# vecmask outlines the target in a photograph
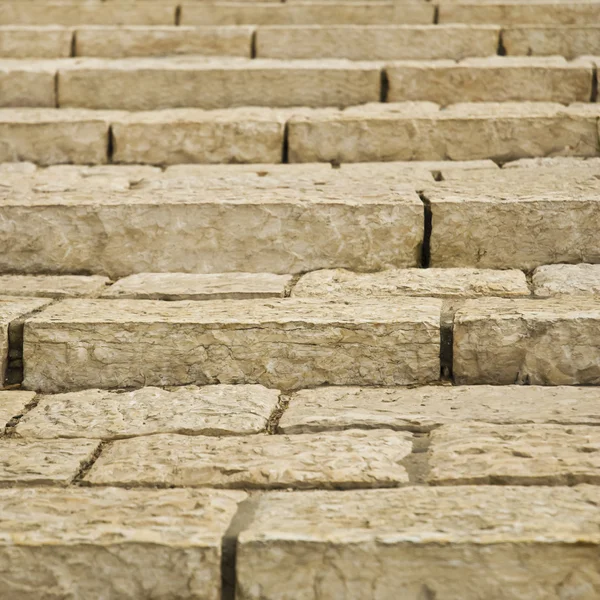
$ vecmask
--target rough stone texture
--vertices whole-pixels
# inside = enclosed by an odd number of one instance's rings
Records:
[[[29,161],[44,165],[62,163],[95,164],[107,162],[108,147],[109,113],[82,110],[21,108],[17,109],[0,109],[0,162]]]
[[[2,92],[0,96],[0,107],[4,108],[11,107],[47,107],[52,108],[56,107],[55,88],[55,79],[56,65],[50,61],[28,62],[17,60],[0,60],[0,88]]]
[[[487,173],[483,171],[468,173],[459,181],[447,182],[422,190],[432,210],[431,266],[442,267],[516,268],[531,269],[541,265],[563,262],[600,262],[600,239],[597,234],[600,227],[600,168],[576,167],[555,168],[541,167],[525,169],[510,169]]]
[[[0,26],[0,57],[17,59],[32,58],[65,58],[70,56],[73,31],[67,28],[52,26],[41,27],[19,26]],[[3,88],[3,96],[5,91]]]
[[[488,424],[450,424],[432,432],[429,453],[430,472],[428,478],[429,482],[436,485],[487,484],[532,485],[573,485],[583,483],[600,484],[600,431],[599,427],[548,425],[508,425],[500,427]]]
[[[600,113],[597,107],[585,108],[583,104],[566,108],[558,104],[544,103],[471,103],[452,105],[442,112],[432,103],[379,104],[350,108],[340,112],[318,111],[292,117],[289,122],[289,162],[317,162],[322,161],[351,162],[419,160],[463,160],[494,159],[502,162],[522,158],[550,155],[594,156],[598,154],[598,117]]]
[[[26,321],[24,349],[25,388],[51,392],[96,387],[102,388],[219,383],[258,383],[284,390],[330,383],[334,385],[400,385],[431,382],[439,377],[440,325],[441,300],[403,298],[390,301],[359,301],[335,304],[312,299],[206,301],[200,306],[195,302],[165,302],[144,300],[65,300]]]
[[[594,296],[600,296],[600,265],[585,264],[571,265],[560,264],[538,267],[533,274],[533,287],[534,295],[538,297],[569,296],[587,295]]]
[[[109,282],[108,278],[99,276],[73,276],[65,275],[61,276],[33,275],[0,275],[0,294],[7,296],[18,296],[25,297],[30,296],[54,298],[96,297],[103,292]]]
[[[26,438],[90,438],[115,439],[163,433],[176,433],[188,435],[247,435],[264,431],[270,416],[277,406],[279,391],[251,385],[221,385],[203,387],[189,386],[167,390],[150,387],[132,391],[104,391],[96,389],[57,395],[39,397],[38,405],[19,421],[16,431],[19,436]]]
[[[179,109],[134,113],[113,123],[114,148],[113,161],[121,163],[170,164],[185,163],[279,163],[282,159],[285,118],[275,110],[264,108],[240,108],[227,110],[205,111],[198,109]]]
[[[138,56],[142,57],[184,54],[251,57],[251,41],[254,29],[250,27],[233,27],[229,26],[217,27],[152,27],[133,27],[94,27],[78,28],[76,32],[76,56],[119,58]]]
[[[586,167],[596,169],[600,169],[600,158],[559,157],[540,157],[536,158],[530,158],[520,159],[503,164],[502,169],[527,168],[535,168],[546,167],[565,168],[565,167],[578,169]]]
[[[2,435],[4,426],[14,417],[22,413],[26,405],[30,403],[35,398],[35,393],[23,391],[0,391],[0,436]]]
[[[128,485],[195,486],[224,488],[295,488],[299,489],[328,488],[395,487],[408,481],[407,471],[400,463],[412,450],[412,439],[409,433],[380,430],[371,432],[355,431],[288,436],[259,436],[208,438],[170,435],[158,435],[117,441],[105,450],[86,477],[86,481],[94,485]]]
[[[478,27],[426,25],[420,26],[402,26],[394,25],[366,26],[319,25],[299,27],[262,27],[258,29],[256,41],[257,56],[264,58],[308,59],[317,58],[344,58],[355,60],[426,59],[436,59],[440,58],[459,59],[469,56],[487,56],[496,54],[500,28],[493,26],[482,26]]]
[[[2,437],[0,441],[0,486],[29,484],[34,485],[52,484],[69,485],[84,465],[92,459],[99,446],[98,441],[84,439],[70,440],[25,440],[9,437]]]
[[[0,271],[62,273],[85,272],[104,274],[116,278],[135,273],[160,272],[188,272],[221,273],[235,271],[287,274],[337,266],[361,270],[376,270],[388,267],[413,267],[419,265],[423,231],[423,206],[414,190],[383,182],[346,179],[330,183],[322,177],[261,177],[241,174],[235,178],[174,180],[165,181],[164,188],[154,187],[156,181],[137,184],[124,191],[90,189],[42,193],[0,192]],[[151,142],[140,130],[140,141],[150,150]]]
[[[271,176],[296,176],[300,175],[317,176],[327,176],[334,170],[329,163],[312,163],[282,164],[265,163],[263,164],[180,164],[167,167],[163,176],[167,178],[214,177],[230,177],[242,174],[252,174],[256,179]]]
[[[148,299],[157,300],[201,300],[267,298],[284,297],[286,289],[291,285],[292,276],[267,273],[232,273],[214,274],[158,273],[144,273],[130,276],[119,281],[105,291],[102,297],[109,298]]]
[[[537,58],[493,56],[489,58],[470,58],[457,63],[449,61],[415,61],[395,62],[385,66],[389,83],[388,102],[429,101],[444,105],[460,102],[491,102],[524,101],[572,103],[589,101],[592,91],[593,68],[591,63],[569,63],[562,57],[541,57]]]
[[[497,598],[577,598],[593,600],[599,587],[598,558],[600,515],[600,489],[590,486],[571,488],[492,488],[488,487],[432,488],[415,486],[397,490],[357,491],[352,492],[272,493],[261,497],[251,525],[240,534],[237,553],[238,597],[242,600],[319,600],[325,598],[364,598],[420,600],[427,598],[474,600]]]
[[[97,490],[80,488],[63,490],[39,489],[0,490],[0,577],[3,581],[3,593],[12,600],[34,600],[44,598],[103,598],[118,599],[153,598],[187,600],[219,600],[221,596],[221,541],[237,509],[237,504],[246,498],[243,492],[177,490],[158,490],[130,491],[111,488]]]
[[[482,296],[518,297],[531,295],[524,273],[516,270],[502,271],[471,269],[401,269],[388,270],[375,273],[356,273],[342,269],[316,271],[303,275],[294,287],[292,296],[303,297],[323,297],[329,299],[342,300],[354,296],[366,298],[374,297],[413,296],[445,297],[450,298],[472,298]]]
[[[546,55],[556,55],[571,59],[588,54],[600,54],[600,26],[591,24],[567,27],[563,26],[538,26],[532,25],[524,27],[509,27],[502,32],[503,45],[508,55],[531,55],[535,56]]]
[[[600,348],[597,341],[600,331],[600,306],[592,299],[581,298],[556,300],[516,300],[483,298],[476,300],[468,300],[456,313],[454,318],[453,369],[455,381],[462,384],[500,384],[525,383],[544,385],[600,384]]]
[[[500,424],[543,423],[591,425],[600,425],[598,410],[600,399],[600,389],[566,386],[553,388],[532,386],[429,386],[416,388],[377,388],[329,387],[295,392],[279,423],[278,430],[288,434],[343,430],[352,428],[371,429],[386,428],[416,432],[426,432],[448,423],[475,421]]]

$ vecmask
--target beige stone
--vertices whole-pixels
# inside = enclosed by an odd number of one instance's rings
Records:
[[[87,439],[67,440],[23,440],[12,437],[2,437],[0,441],[0,487],[8,485],[36,485],[51,484],[66,485],[70,484],[87,462],[92,460],[99,446],[99,442]]]
[[[130,599],[138,597],[186,600],[219,600],[221,596],[221,541],[237,510],[237,504],[246,498],[243,492],[177,490],[154,490],[132,491],[113,488],[97,489],[73,488],[66,490],[35,488],[28,489],[0,490],[0,576],[3,580],[3,592],[13,600],[28,600],[54,597]]]
[[[503,45],[508,55],[524,55],[535,56],[554,55],[563,56],[569,59],[573,59],[582,55],[591,54],[600,51],[600,27],[592,24],[583,24],[568,26],[539,26],[533,25],[522,27],[511,27],[504,29],[502,35]]]
[[[493,172],[471,172],[459,181],[448,181],[422,191],[432,211],[431,266],[441,267],[517,268],[531,269],[541,265],[559,262],[600,262],[600,240],[597,234],[600,224],[600,168],[542,167],[525,169],[510,169]]]
[[[396,490],[265,494],[260,498],[252,523],[239,537],[237,557],[238,584],[236,592],[240,600],[319,600],[325,598],[376,598],[380,600],[422,600],[429,598],[472,600],[499,598],[574,598],[593,600],[600,583],[597,569],[600,519],[600,491],[597,487],[553,488],[488,487],[432,488],[414,486]]]
[[[584,264],[573,265],[559,264],[538,267],[533,274],[533,294],[538,297],[569,296],[585,295],[590,296],[600,296],[600,265]]]
[[[389,63],[385,68],[389,83],[388,102],[429,101],[444,105],[460,102],[492,102],[525,101],[570,103],[589,101],[592,91],[593,67],[588,63],[569,63],[562,57],[540,57],[536,58],[495,56],[488,58],[470,58],[457,63],[449,61],[410,61]]]
[[[104,391],[95,389],[58,395],[40,396],[36,407],[19,421],[16,433],[23,438],[90,438],[115,439],[163,433],[176,433],[188,435],[247,435],[264,431],[270,416],[278,404],[279,392],[254,385],[220,385],[202,387],[188,386],[167,390],[150,387],[132,391]]]
[[[290,436],[257,436],[212,438],[169,435],[156,435],[113,442],[103,453],[85,478],[91,485],[164,486],[191,486],[229,488],[294,488],[298,489],[329,488],[394,487],[408,482],[407,472],[400,463],[412,450],[411,435],[405,432],[377,431],[352,431]]]
[[[341,300],[355,296],[364,298],[405,296],[423,296],[449,298],[463,298],[485,296],[518,297],[531,295],[524,273],[516,270],[500,271],[473,269],[397,269],[382,271],[375,273],[356,273],[342,269],[333,269],[310,272],[302,276],[293,289],[293,297],[321,297],[329,299]]]
[[[344,430],[352,428],[369,429],[386,428],[416,432],[426,432],[445,424],[478,421],[502,425],[528,423],[600,425],[598,410],[600,399],[600,389],[589,387],[485,386],[432,386],[413,388],[380,388],[328,387],[296,391],[291,398],[290,403],[279,422],[278,431],[289,434]]]
[[[15,107],[49,107],[54,108],[56,104],[55,87],[56,65],[50,61],[30,62],[19,60],[10,60],[0,60],[0,88],[2,92],[0,96],[0,108]]]
[[[241,174],[239,178],[172,180],[162,190],[141,185],[126,191],[92,189],[42,193],[0,192],[0,271],[62,273],[89,272],[107,275],[114,279],[134,273],[161,272],[190,272],[219,273],[238,271],[287,274],[337,266],[361,270],[376,270],[388,267],[412,267],[419,264],[423,232],[423,206],[413,189],[368,180],[331,183],[318,177],[308,180],[301,176],[281,179]],[[140,138],[140,142],[150,147],[150,141]]]
[[[130,276],[119,281],[105,291],[102,297],[109,298],[119,298],[165,300],[199,300],[269,298],[284,297],[286,289],[291,285],[292,276],[267,273],[233,273],[211,274],[161,273],[143,273]]]
[[[250,57],[253,28],[228,26],[216,27],[155,27],[132,26],[128,27],[93,27],[77,28],[75,54],[79,56],[112,58],[162,56],[182,54]]]
[[[325,25],[281,27],[259,27],[256,39],[257,56],[264,58],[308,59],[343,58],[354,60],[431,59],[459,59],[469,56],[488,56],[496,54],[500,28],[493,26],[468,27],[460,25],[453,26],[425,25]]]
[[[167,58],[124,60],[81,59],[63,69],[59,68],[58,101],[60,107],[140,111],[173,108],[190,108],[217,109],[245,106],[263,106],[280,107],[303,106],[313,107],[350,105],[378,101],[380,97],[380,69],[377,65],[345,61],[293,62],[225,58],[176,60]]]
[[[35,275],[0,275],[0,294],[7,296],[18,296],[25,297],[30,296],[56,298],[94,297],[101,294],[109,282],[108,278],[97,276],[71,276],[67,275],[59,276]]]
[[[37,170],[37,166],[30,162],[7,162],[3,163],[0,163],[0,172],[3,176],[3,178],[7,175],[18,174],[25,175],[29,175]],[[2,183],[4,184],[4,178]]]
[[[208,177],[213,178],[238,176],[242,174],[252,174],[256,179],[271,176],[298,176],[302,175],[315,176],[328,176],[333,170],[329,163],[299,163],[293,164],[265,163],[263,164],[180,164],[168,166],[164,173],[164,178],[181,178]]]
[[[483,298],[467,301],[456,313],[454,318],[453,369],[455,381],[461,384],[495,384],[530,383],[534,385],[555,385],[600,384],[600,348],[597,341],[600,330],[600,306],[592,299],[579,298],[556,300],[518,300]]]
[[[472,423],[446,425],[432,432],[429,454],[430,472],[428,478],[429,482],[436,485],[488,484],[529,485],[571,485],[583,483],[600,484],[600,430],[596,427],[529,424],[498,426],[488,424]]]
[[[538,168],[543,167],[566,168],[564,167],[579,169],[584,167],[596,169],[600,168],[600,158],[559,157],[539,157],[537,158],[530,158],[520,159],[506,163],[502,167],[503,169],[526,168]]]
[[[14,417],[20,414],[22,414],[25,408],[35,397],[35,393],[24,391],[0,391],[0,436],[5,425]]]
[[[0,109],[0,161],[8,162],[29,161],[44,165],[62,163],[96,164],[107,162],[108,145],[109,113],[82,110],[21,108],[23,109]]]
[[[17,59],[34,58],[65,58],[70,56],[73,31],[68,28],[53,26],[38,27],[34,26],[11,26],[1,25],[0,30],[0,57]]]
[[[400,385],[430,382],[439,378],[440,326],[441,300],[404,298],[391,301],[360,301],[335,304],[312,299],[205,301],[200,311],[196,302],[165,302],[144,300],[64,300],[26,321],[24,343],[25,389],[53,392],[95,387],[106,388],[218,383],[257,383],[286,390],[329,383],[335,385]]]

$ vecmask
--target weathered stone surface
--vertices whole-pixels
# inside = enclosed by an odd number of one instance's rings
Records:
[[[540,57],[536,58],[495,56],[487,58],[470,58],[457,63],[449,61],[410,61],[389,63],[385,69],[389,83],[388,102],[429,101],[444,105],[460,102],[492,102],[525,101],[570,103],[589,101],[592,91],[593,69],[592,64],[583,62],[569,63],[562,57]]]
[[[0,391],[0,437],[2,434],[2,430],[7,423],[14,417],[22,413],[26,405],[30,403],[35,398],[35,393],[24,391]]]
[[[438,485],[457,485],[474,483],[520,485],[571,485],[583,483],[600,484],[600,431],[599,427],[548,425],[509,425],[500,427],[488,424],[450,424],[432,432],[429,454],[430,472],[428,478],[430,483]]]
[[[37,193],[22,193],[17,190],[0,191],[0,271],[62,273],[85,272],[104,274],[116,278],[135,273],[160,272],[223,272],[238,271],[287,274],[337,266],[361,270],[376,270],[388,267],[412,267],[419,264],[423,232],[423,206],[414,190],[384,182],[345,180],[336,183],[320,177],[259,177],[241,174],[236,178],[175,180],[165,181],[164,188],[154,187],[155,181],[137,184],[126,190],[95,189]],[[140,130],[140,143],[150,150],[151,142]]]
[[[499,384],[526,383],[546,385],[600,384],[600,348],[597,341],[600,331],[600,306],[592,299],[583,298],[541,301],[482,298],[468,301],[456,312],[454,319],[453,369],[455,381],[462,384]]]
[[[533,291],[535,296],[540,297],[567,296],[587,295],[592,296],[600,296],[600,265],[585,264],[571,265],[560,264],[538,267],[533,274]]]
[[[294,393],[279,423],[278,430],[290,434],[340,430],[353,428],[370,429],[386,428],[419,432],[427,432],[443,424],[473,421],[501,424],[542,423],[600,425],[598,410],[600,399],[600,388],[563,386],[553,388],[533,386],[429,386],[416,388],[377,388],[331,387],[303,390]]]
[[[446,182],[422,190],[432,211],[431,266],[441,267],[517,268],[531,269],[541,265],[560,262],[600,262],[600,240],[597,234],[600,227],[600,167],[544,168],[512,169],[489,172],[480,171],[467,174],[460,180]]]
[[[553,155],[595,156],[598,152],[598,108],[594,107],[583,110],[581,105],[566,108],[558,104],[540,103],[470,103],[453,105],[441,112],[430,103],[409,103],[368,105],[337,112],[323,112],[316,110],[312,113],[292,117],[289,122],[289,162],[316,162],[320,161],[351,162],[418,160],[464,160],[491,159],[505,161],[536,156]]]
[[[201,307],[195,302],[166,302],[143,300],[64,300],[26,321],[24,348],[25,388],[52,392],[94,387],[100,388],[219,383],[258,383],[284,390],[330,383],[336,385],[400,385],[431,382],[439,377],[440,323],[441,300],[399,298],[394,300],[360,301],[336,304],[313,299],[205,301]]]
[[[37,166],[30,162],[9,162],[7,163],[0,163],[0,172],[3,176],[3,178],[8,174],[24,174],[29,175],[37,170]]]
[[[188,600],[219,600],[221,596],[221,540],[236,512],[237,506],[246,496],[243,492],[177,490],[157,490],[132,491],[107,488],[98,490],[79,488],[64,490],[36,489],[0,490],[0,576],[3,580],[3,592],[13,600],[31,600],[52,597],[131,599],[140,597]]]
[[[73,33],[72,29],[54,26],[39,27],[21,26],[0,26],[0,57],[17,59],[32,58],[65,58],[70,56]],[[5,91],[3,88],[3,96]]]
[[[142,57],[176,55],[180,54],[251,57],[251,41],[254,29],[250,27],[235,27],[231,26],[213,27],[144,27],[134,26],[132,27],[86,27],[77,29],[75,50],[76,56],[119,58],[138,56]]]
[[[251,525],[239,537],[237,557],[238,593],[240,600],[318,600],[322,598],[364,598],[420,600],[429,597],[480,600],[484,598],[579,598],[592,600],[598,588],[597,562],[600,519],[600,489],[590,486],[572,488],[466,487],[456,488],[432,488],[414,486],[398,490],[297,493],[275,492],[261,497]]]
[[[563,56],[569,59],[573,59],[582,55],[593,54],[600,51],[600,27],[592,24],[584,24],[576,26],[540,26],[532,25],[524,27],[509,27],[502,32],[503,45],[508,55],[527,55],[532,56],[554,55]]]
[[[310,59],[315,58],[344,58],[355,60],[428,59],[459,59],[469,56],[487,56],[496,54],[500,28],[491,25],[478,27],[426,25],[419,26],[385,25],[376,26],[352,25],[316,25],[318,26],[266,27],[259,27],[256,38],[257,56],[265,58]]]
[[[280,392],[259,386],[245,385],[221,385],[203,387],[189,386],[167,390],[150,387],[132,391],[104,391],[95,389],[50,396],[40,396],[37,407],[20,420],[16,431],[19,436],[26,438],[91,438],[114,439],[163,433],[176,433],[190,435],[246,435],[264,431],[270,416],[277,406]]]
[[[143,273],[130,276],[119,281],[105,291],[102,297],[109,298],[148,299],[157,300],[191,300],[269,298],[284,297],[286,289],[291,285],[292,276],[267,273],[233,273],[211,274],[161,273]]]
[[[99,276],[71,276],[67,275],[59,276],[35,275],[0,275],[0,294],[7,296],[18,296],[25,297],[30,296],[54,298],[94,297],[103,292],[109,282],[108,278]]]
[[[0,107],[4,108],[11,107],[56,107],[55,86],[56,65],[50,61],[28,62],[20,60],[0,60],[0,88],[2,92],[0,96]]]
[[[86,463],[92,460],[100,442],[86,439],[68,440],[25,440],[9,437],[2,437],[0,441],[0,487],[8,485],[27,484],[35,485],[46,484],[54,484],[69,485]]]
[[[323,297],[329,299],[342,300],[354,296],[366,298],[374,297],[415,296],[462,298],[485,296],[518,297],[531,295],[524,273],[516,270],[499,271],[476,269],[437,269],[397,269],[382,271],[375,273],[356,273],[342,269],[322,270],[304,274],[294,287],[292,296],[301,297]]]
[[[180,164],[168,166],[164,172],[164,178],[176,178],[180,179],[196,177],[209,177],[213,178],[238,176],[242,174],[252,174],[256,180],[269,176],[297,176],[301,175],[316,176],[325,176],[331,174],[334,170],[329,163],[298,163],[294,164],[270,163],[262,164]]]
[[[520,159],[503,164],[502,169],[527,168],[536,168],[545,167],[564,168],[566,167],[579,169],[583,167],[587,167],[596,169],[600,169],[600,158],[559,157],[539,157],[537,158],[528,158]]]
[[[394,487],[408,482],[407,472],[400,463],[412,450],[411,435],[405,432],[379,431],[354,431],[288,436],[256,436],[215,438],[168,435],[157,435],[117,441],[105,450],[86,477],[86,481],[94,485],[135,485],[190,486],[240,488],[295,488],[299,489],[328,488]]]
[[[21,108],[17,109],[0,109],[0,161],[8,162],[29,161],[44,165],[62,163],[95,164],[107,162],[108,147],[109,113],[79,110]]]

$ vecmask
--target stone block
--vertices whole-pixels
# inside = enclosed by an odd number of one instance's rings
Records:
[[[42,297],[59,299],[64,298],[93,297],[99,296],[104,290],[109,282],[108,278],[99,276],[47,275],[0,275],[0,294],[5,296]]]
[[[43,58],[49,59],[70,57],[73,32],[70,28],[55,26],[28,26],[0,25],[0,57],[16,59]]]
[[[7,60],[0,60],[0,88],[2,92],[0,96],[0,108],[21,107],[31,107],[52,108],[56,106],[55,82],[56,74],[56,64],[51,61],[29,62],[22,60]]]
[[[509,27],[503,30],[502,35],[503,45],[507,55],[552,56],[562,56],[568,59],[573,59],[586,54],[600,54],[600,26],[589,24],[562,26],[533,25]]]
[[[561,296],[600,296],[600,265],[588,264],[568,265],[564,264],[540,266],[534,271],[532,281],[534,295],[539,298]]]
[[[0,437],[3,429],[13,417],[22,414],[25,408],[35,397],[35,393],[24,391],[0,391]]]

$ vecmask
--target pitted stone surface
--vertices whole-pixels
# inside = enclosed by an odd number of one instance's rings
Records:
[[[379,599],[459,598],[463,600],[490,598],[578,597],[592,600],[598,588],[597,557],[600,540],[600,489],[596,487],[558,488],[485,487],[435,488],[413,486],[398,490],[297,493],[272,493],[261,497],[251,525],[239,537],[237,557],[238,593],[241,600],[318,600],[324,598],[372,598],[374,591]]]
[[[29,600],[54,597],[131,599],[140,597],[173,598],[180,600],[219,600],[221,596],[221,540],[237,510],[237,505],[247,496],[242,492],[174,490],[156,490],[133,491],[112,488],[96,489],[73,488],[64,490],[38,489],[0,490],[0,576],[3,580],[3,592],[13,600]]]
[[[28,26],[0,25],[0,57],[17,59],[32,58],[65,58],[70,56],[73,33],[71,29],[55,26],[40,27],[36,26]]]
[[[299,489],[330,488],[394,487],[408,482],[407,472],[400,463],[412,450],[412,436],[405,432],[382,431],[354,431],[288,436],[256,436],[212,438],[169,435],[158,435],[113,442],[103,453],[87,475],[85,480],[93,485],[162,486],[192,486],[226,488],[295,488]]]
[[[287,288],[291,285],[292,276],[286,275],[277,275],[269,273],[234,273],[212,274],[160,273],[144,273],[130,276],[118,281],[104,292],[103,297],[108,298],[148,299],[161,300],[195,300],[228,299],[273,298],[283,297]]]
[[[435,386],[412,388],[376,388],[332,387],[303,390],[294,393],[277,429],[284,433],[306,433],[354,428],[369,429],[386,428],[424,433],[443,424],[472,421],[500,424],[540,423],[559,424],[600,425],[600,389],[588,387],[484,386]]]
[[[600,48],[600,27],[591,23],[574,26],[548,26],[541,25],[517,26],[504,29],[502,35],[503,45],[508,55],[531,55],[536,56],[545,55],[562,56],[569,59],[592,53]]]
[[[0,391],[0,436],[2,435],[3,429],[12,418],[22,413],[25,407],[35,398],[35,392],[19,391]]]
[[[20,420],[15,433],[24,438],[91,438],[114,439],[162,433],[176,433],[190,435],[247,435],[264,431],[271,413],[277,406],[280,392],[255,385],[219,385],[203,387],[188,386],[169,390],[149,387],[131,391],[105,391],[96,389],[51,396],[40,396],[37,406]]]
[[[64,275],[60,276],[38,275],[0,275],[0,294],[7,296],[19,296],[23,297],[32,296],[54,298],[94,297],[100,295],[104,290],[109,282],[109,278],[98,276],[76,276]]]
[[[432,269],[398,269],[382,271],[377,273],[355,273],[344,269],[322,270],[304,274],[293,288],[293,297],[321,297],[329,299],[341,300],[355,296],[366,298],[402,296],[417,296],[449,298],[472,298],[482,296],[521,297],[530,295],[524,272],[515,270],[500,271],[477,269]]]
[[[499,426],[487,424],[447,424],[432,432],[429,453],[430,472],[428,478],[430,483],[438,485],[484,484],[533,485],[571,485],[583,483],[600,484],[600,427],[529,424]]]
[[[99,441],[85,439],[71,440],[24,440],[12,437],[2,437],[0,441],[0,487],[8,485],[35,485],[54,484],[67,485],[72,482],[83,466],[92,459],[99,446]]]
[[[329,383],[335,385],[401,385],[430,382],[439,378],[440,322],[441,300],[399,298],[392,301],[383,300],[330,303],[315,299],[233,300],[207,301],[201,305],[192,301],[168,302],[141,300],[64,300],[26,321],[24,338],[25,388],[47,392],[66,391],[94,387],[106,388],[219,383],[257,383],[286,390]]]
[[[600,265],[588,264],[569,265],[561,264],[538,267],[533,274],[532,280],[534,289],[534,296],[539,297],[570,296],[584,295],[589,296],[600,296]]]

